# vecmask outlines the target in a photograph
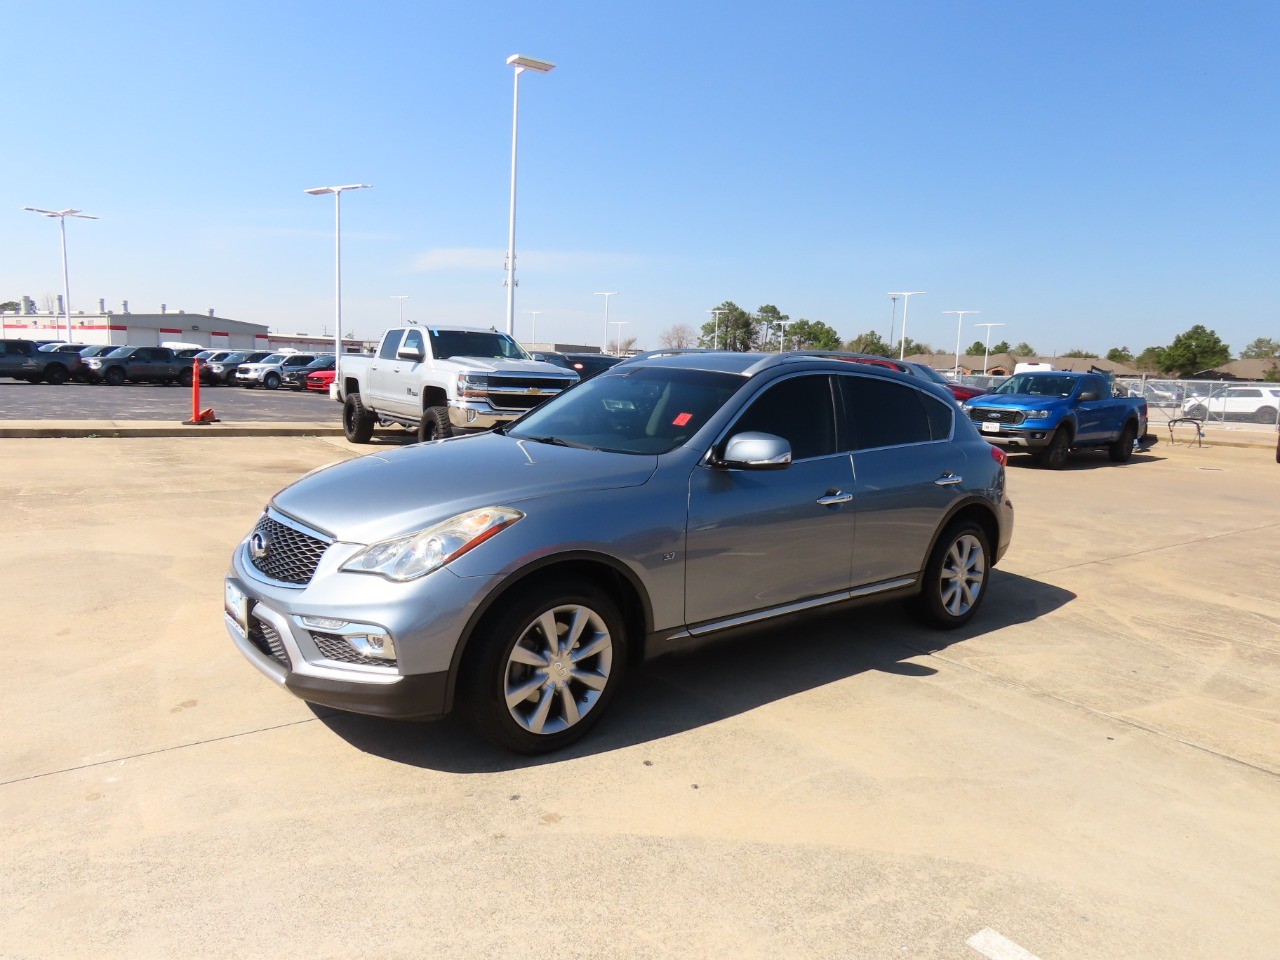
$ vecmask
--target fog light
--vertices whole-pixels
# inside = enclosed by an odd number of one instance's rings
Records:
[[[338,619],[310,616],[304,616],[300,618],[302,623],[307,627],[321,630],[330,631],[340,630],[347,625],[347,621]]]
[[[371,634],[364,634],[348,635],[344,637],[348,644],[358,653],[363,656],[376,659],[395,660],[396,655],[392,638],[385,634]]]

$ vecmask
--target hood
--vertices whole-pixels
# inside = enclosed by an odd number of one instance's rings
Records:
[[[554,377],[558,379],[573,379],[575,375],[572,371],[542,361],[528,360],[514,360],[465,356],[452,356],[441,362],[451,363],[464,368],[483,372],[523,376],[538,375]]]
[[[1028,408],[1047,409],[1066,403],[1070,398],[1053,396],[1022,394],[986,394],[964,402],[972,406],[978,406],[986,408],[1007,408],[1024,409]]]
[[[364,456],[311,473],[278,493],[271,502],[281,511],[314,528],[347,542],[368,543],[407,534],[473,508],[497,505],[517,505],[541,498],[645,484],[656,468],[657,458],[553,446],[494,434],[479,434]]]

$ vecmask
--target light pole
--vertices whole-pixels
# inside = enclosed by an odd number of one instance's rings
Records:
[[[891,313],[891,322],[890,335],[888,344],[890,347],[894,338],[894,333],[896,322],[896,306],[897,302],[900,298],[898,294],[889,294],[892,302]]]
[[[953,310],[949,311],[943,311],[944,315],[956,314],[958,319],[954,375],[958,381],[960,373],[959,354],[960,356],[961,334],[963,317],[968,314],[975,314],[981,312],[974,310]]]
[[[341,364],[342,308],[341,285],[341,195],[343,191],[370,188],[369,184],[349,184],[347,185],[322,187],[306,189],[305,193],[316,196],[330,194],[335,196],[335,381],[341,391]]]
[[[515,54],[507,58],[506,63],[514,67],[513,119],[512,134],[510,196],[509,237],[506,268],[507,276],[505,282],[507,289],[506,332],[510,337],[514,329],[514,296],[516,283],[515,270],[515,242],[516,212],[519,85],[520,76],[527,68],[542,73],[550,72],[556,65]]]
[[[619,294],[616,290],[612,292],[597,292],[592,295],[604,297],[605,310],[604,311],[604,338],[602,342],[602,351],[607,353],[608,343],[609,309],[609,297]]]
[[[713,346],[713,350],[718,349],[718,319],[720,314],[728,311],[717,308],[705,311],[713,315],[714,321]]]
[[[400,303],[400,326],[404,326],[404,300],[411,298],[411,295],[393,295],[389,298],[398,300]]]
[[[1003,323],[996,323],[990,322],[975,324],[975,326],[987,328],[985,342],[983,376],[987,375],[987,371],[990,343],[991,328],[1006,325]]]
[[[892,297],[902,297],[904,305],[904,319],[901,344],[900,349],[900,360],[904,359],[909,298],[914,295],[923,295],[927,291],[912,291],[910,292],[890,292],[888,295]]]
[[[523,311],[523,313],[533,316],[530,342],[536,344],[536,330],[537,316],[544,311],[538,310],[532,310],[528,311]]]
[[[626,321],[612,321],[613,324],[619,327],[615,341],[616,355],[621,356],[621,327],[630,322]]]
[[[87,215],[76,209],[68,209],[55,211],[27,206],[24,210],[34,212],[46,217],[59,219],[60,223],[62,261],[64,285],[64,307],[67,343],[71,343],[71,307],[69,293],[69,284],[66,249],[65,218],[71,216],[86,219],[100,219],[95,216]]]
[[[785,345],[785,332],[788,325],[796,321],[791,320],[780,320],[777,322],[778,326],[782,328],[780,332],[779,353],[782,352]]]

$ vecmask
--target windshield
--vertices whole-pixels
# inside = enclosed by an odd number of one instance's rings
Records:
[[[433,358],[444,359],[456,356],[521,360],[530,359],[527,353],[509,336],[495,332],[475,331],[458,331],[431,329],[430,333]]]
[[[1073,392],[1077,379],[1072,377],[1048,374],[1018,374],[1009,378],[993,390],[995,394],[1044,396],[1055,397],[1069,397]]]
[[[113,348],[103,356],[120,357],[131,355],[137,348],[125,346]]]
[[[258,361],[263,364],[270,364],[283,363],[285,360],[287,355],[279,354],[272,354]]]
[[[948,380],[934,369],[924,364],[913,363],[909,365],[924,378],[938,384],[950,387],[952,382]]]
[[[223,363],[238,363],[243,361],[249,355],[246,353],[233,353],[221,359]]]
[[[567,391],[527,415],[505,433],[516,438],[620,453],[653,455],[666,453],[688,440],[746,381],[741,377],[726,373],[653,367],[626,368],[624,372],[606,372]]]
[[[307,365],[307,369],[318,370],[332,369],[335,364],[335,359],[331,356],[320,357],[313,360]]]

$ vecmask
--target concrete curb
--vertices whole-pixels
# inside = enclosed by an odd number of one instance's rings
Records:
[[[174,421],[28,421],[0,421],[0,438],[126,438],[149,437],[237,437],[314,436],[342,436],[341,425],[330,422],[224,422],[202,425],[188,425]]]

